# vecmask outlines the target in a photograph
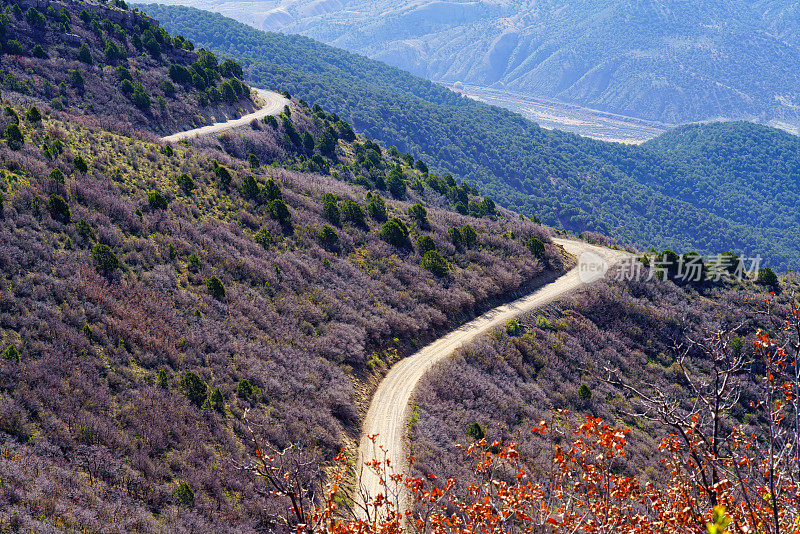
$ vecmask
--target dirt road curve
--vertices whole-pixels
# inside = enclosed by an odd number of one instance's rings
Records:
[[[170,135],[162,138],[162,141],[172,143],[187,139],[224,131],[233,128],[247,125],[254,119],[261,119],[267,116],[280,114],[285,105],[289,104],[289,100],[282,95],[274,92],[261,89],[255,89],[260,98],[265,101],[265,105],[260,109],[252,113],[242,116],[241,118],[214,124]]]
[[[579,265],[559,278],[528,295],[508,304],[497,307],[469,322],[394,365],[379,386],[373,398],[367,414],[359,447],[359,468],[366,461],[384,458],[381,447],[388,451],[388,456],[397,473],[405,472],[407,455],[404,440],[410,412],[409,404],[415,388],[422,377],[431,367],[451,355],[458,347],[524,313],[547,304],[582,287],[601,276],[607,267],[627,257],[626,253],[575,241],[554,239],[554,242],[564,247],[567,252],[578,257]],[[360,482],[361,491],[371,498],[384,491],[379,478],[364,468]],[[369,439],[369,435],[378,435],[374,443]]]

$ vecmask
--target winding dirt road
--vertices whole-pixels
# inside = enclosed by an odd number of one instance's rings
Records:
[[[162,138],[162,142],[172,143],[187,139],[194,138],[227,130],[237,127],[247,125],[254,119],[259,120],[270,115],[279,115],[285,107],[291,102],[280,94],[275,92],[261,89],[254,89],[260,98],[265,101],[265,105],[260,109],[252,113],[245,115],[240,118],[205,126],[198,128],[170,135]]]
[[[577,266],[557,279],[526,296],[488,311],[394,365],[379,386],[372,400],[366,417],[358,451],[358,465],[361,470],[357,498],[366,498],[366,502],[385,491],[380,478],[364,466],[364,461],[388,458],[395,473],[405,473],[407,466],[404,438],[410,414],[410,400],[419,382],[428,370],[455,352],[459,347],[523,314],[550,303],[602,277],[609,267],[630,256],[629,253],[565,239],[553,239],[553,242],[563,247],[566,252],[579,258]],[[272,91],[254,89],[266,103],[260,110],[236,119],[174,134],[161,138],[165,142],[174,142],[219,132],[246,125],[254,119],[260,119],[269,115],[278,115],[289,102],[284,96]],[[363,515],[363,500],[355,512]]]
[[[433,342],[411,356],[400,361],[392,367],[375,392],[367,414],[359,447],[358,465],[361,470],[359,497],[365,496],[367,501],[386,491],[379,477],[369,469],[361,468],[365,461],[384,459],[384,450],[396,473],[405,473],[407,466],[407,455],[404,440],[410,413],[410,401],[417,385],[427,371],[435,365],[453,354],[457,348],[498,327],[515,317],[552,302],[602,277],[610,266],[629,256],[628,253],[570,240],[552,239],[556,244],[561,245],[569,253],[578,257],[578,265],[557,279],[524,297],[493,309]],[[356,513],[363,513],[361,500]],[[377,435],[373,442],[368,438]]]

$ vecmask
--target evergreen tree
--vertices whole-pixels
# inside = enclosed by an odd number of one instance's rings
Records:
[[[228,188],[232,180],[232,176],[230,172],[226,167],[217,165],[214,170],[216,176],[220,184],[224,188]]]
[[[322,196],[322,215],[335,226],[340,226],[340,213],[335,195],[331,193],[324,193]]]
[[[366,215],[362,207],[356,202],[348,200],[342,204],[341,211],[343,218],[349,221],[356,226],[366,228],[367,226],[366,219]]]
[[[56,194],[51,194],[48,198],[48,209],[52,218],[62,223],[66,224],[70,222],[71,216],[69,207],[66,201],[60,196]]]
[[[197,406],[201,406],[206,397],[207,391],[207,385],[200,378],[197,374],[191,371],[186,371],[181,378],[179,386],[181,391],[188,397],[191,402]]]
[[[252,175],[247,175],[242,181],[241,186],[241,190],[242,194],[245,198],[253,200],[259,197],[260,191],[259,187],[255,179]]]
[[[474,246],[477,241],[477,233],[473,227],[468,224],[466,224],[461,227],[461,234],[462,240],[465,246],[470,247]]]
[[[2,353],[2,359],[7,361],[20,362],[21,356],[17,348],[13,345],[9,345]]]
[[[168,200],[165,195],[158,191],[153,191],[148,194],[148,204],[150,208],[154,210],[158,209],[163,210],[167,209],[168,205]]]
[[[379,235],[382,240],[396,247],[401,248],[407,247],[409,244],[409,230],[403,221],[397,218],[391,218],[381,228]]]
[[[184,192],[189,193],[195,188],[195,183],[192,177],[187,173],[183,173],[177,177],[176,181],[179,186]]]
[[[337,137],[335,131],[329,127],[324,130],[317,143],[317,150],[324,156],[332,158],[335,158],[335,153]]]
[[[445,276],[449,270],[449,264],[439,252],[435,250],[430,250],[424,254],[422,259],[421,266],[429,271],[436,276],[441,277]]]
[[[376,195],[368,194],[367,200],[366,211],[373,220],[380,222],[387,220],[387,208],[384,200],[380,195],[374,194]]]
[[[226,294],[225,288],[223,284],[219,278],[215,276],[211,276],[205,280],[206,287],[210,295],[217,300],[221,300],[225,298]]]
[[[475,422],[468,427],[467,431],[467,435],[471,437],[474,441],[479,441],[483,440],[485,436],[484,432],[479,423]]]
[[[76,155],[73,159],[73,165],[75,169],[82,173],[88,172],[88,165],[82,156]]]
[[[210,396],[210,400],[212,405],[215,410],[222,412],[225,410],[225,405],[224,398],[219,388],[220,387],[216,387]]]
[[[269,203],[268,210],[270,216],[281,224],[285,226],[289,225],[291,221],[291,214],[287,206],[283,200],[277,199]]]
[[[32,106],[26,113],[26,119],[30,122],[36,124],[41,123],[42,119],[42,115],[36,106]]]
[[[418,203],[408,208],[407,213],[411,219],[415,221],[419,227],[426,227],[428,223],[427,216],[427,211],[423,205]]]
[[[526,241],[525,245],[529,250],[536,258],[540,259],[544,258],[545,254],[545,246],[542,240],[535,238],[531,238]]]
[[[282,200],[283,196],[280,188],[276,182],[270,177],[265,185],[262,192],[267,201]]]
[[[93,64],[93,59],[89,48],[84,42],[80,48],[78,54],[78,60],[89,65]]]
[[[98,243],[93,246],[91,252],[91,256],[98,271],[107,275],[119,268],[120,263],[115,253],[107,245]]]
[[[334,250],[338,248],[339,242],[339,237],[337,232],[330,226],[324,225],[319,231],[317,235],[320,242],[321,246],[327,250]]]
[[[416,247],[420,255],[424,256],[427,252],[436,250],[436,244],[432,237],[428,235],[423,235],[418,237],[416,241]]]
[[[11,150],[19,150],[23,147],[25,140],[24,136],[18,125],[12,123],[5,128],[3,136],[5,138],[8,145]]]
[[[773,270],[768,267],[764,267],[759,269],[758,274],[758,282],[764,285],[773,289],[777,289],[779,286],[779,281],[777,276]]]
[[[460,247],[463,243],[463,237],[462,232],[460,227],[451,227],[448,231],[448,236],[455,247]]]
[[[390,193],[397,199],[404,199],[406,195],[406,185],[402,177],[402,174],[395,169],[391,170],[387,182],[387,187]]]

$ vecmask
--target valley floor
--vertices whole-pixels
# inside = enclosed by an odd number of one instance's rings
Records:
[[[473,99],[492,105],[496,105],[518,113],[548,129],[557,129],[604,141],[632,144],[639,144],[655,137],[676,126],[674,125],[644,120],[605,112],[559,101],[495,89],[469,85],[457,88],[451,84],[443,83],[448,87]]]

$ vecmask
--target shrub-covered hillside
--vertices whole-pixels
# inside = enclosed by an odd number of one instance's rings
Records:
[[[458,355],[432,370],[418,390],[415,423],[411,431],[417,477],[434,473],[441,478],[456,477],[459,481],[458,493],[464,497],[468,485],[475,481],[472,462],[466,462],[456,444],[468,445],[485,438],[490,444],[495,440],[519,443],[520,460],[534,470],[550,465],[558,441],[530,431],[543,420],[559,425],[558,409],[593,416],[630,429],[626,455],[613,463],[614,472],[664,484],[671,474],[663,466],[664,455],[657,450],[662,438],[678,431],[658,421],[659,411],[645,411],[643,397],[664,394],[677,417],[703,405],[697,391],[708,392],[698,384],[707,383],[713,391],[714,365],[703,349],[719,341],[718,365],[724,369],[738,359],[747,363],[730,377],[731,385],[725,390],[742,387],[731,410],[721,418],[720,436],[737,424],[760,438],[766,435],[767,418],[757,415],[759,398],[755,391],[763,382],[765,361],[754,352],[753,342],[760,333],[775,327],[764,314],[766,289],[760,285],[722,284],[700,289],[658,281],[604,281],[577,294],[574,298],[523,318],[460,350]],[[791,275],[782,281],[784,292],[771,300],[776,317],[791,316],[792,295],[798,280]],[[637,389],[630,392],[613,381],[620,381]],[[708,409],[701,419],[705,425]]]
[[[119,0],[110,4],[68,1],[23,1],[16,3],[3,0],[0,18],[0,42],[2,46],[3,92],[16,94],[52,108],[102,118],[105,124],[120,129],[128,127],[160,134],[171,133],[215,121],[222,121],[254,109],[249,87],[241,81],[243,74],[240,66],[231,61],[219,62],[214,55],[204,50],[194,51],[194,45],[180,36],[172,37],[152,19],[141,13],[129,11],[124,1]]]
[[[501,210],[450,179],[426,173],[425,164],[356,136],[336,116],[296,103],[280,116],[189,145],[163,146],[71,120],[64,113],[35,111],[7,101],[2,127],[8,133],[1,145],[0,304],[0,525],[27,530],[253,532],[271,528],[274,509],[235,461],[244,455],[242,417],[245,408],[267,428],[269,442],[277,448],[296,440],[322,462],[351,445],[358,434],[359,414],[375,380],[393,361],[478,312],[563,270],[559,249],[547,243],[544,256],[531,240],[549,241],[544,227]]]

